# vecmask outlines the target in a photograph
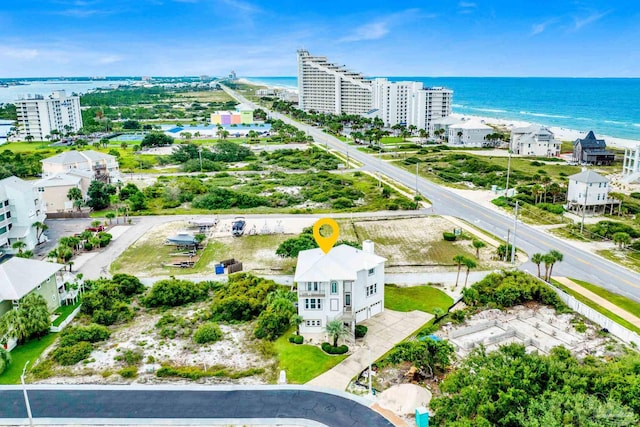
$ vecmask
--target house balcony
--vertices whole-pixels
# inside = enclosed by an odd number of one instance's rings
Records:
[[[316,290],[298,289],[298,293],[299,297],[326,297],[327,293],[326,289],[322,288]]]

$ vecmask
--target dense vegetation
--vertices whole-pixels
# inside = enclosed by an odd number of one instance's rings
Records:
[[[90,290],[83,294],[83,301],[81,312],[90,316],[93,322],[102,325],[110,325],[128,321],[133,318],[134,312],[130,305],[131,301],[131,297],[141,294],[145,290],[144,286],[136,277],[124,274],[116,274],[110,279],[103,278],[96,280],[87,280],[85,283],[85,288]]]
[[[289,258],[296,258],[300,251],[317,248],[319,247],[313,235],[313,227],[307,227],[302,230],[300,235],[296,237],[288,239],[281,243],[276,250],[276,254],[282,257]],[[361,249],[361,245],[357,242],[345,240],[338,240],[335,245],[345,244],[356,248]]]
[[[436,412],[433,424],[441,426],[524,426],[528,427],[549,426],[637,426],[640,410],[640,357],[636,354],[631,354],[606,362],[589,356],[580,362],[562,347],[554,348],[548,356],[535,353],[528,354],[523,345],[511,344],[502,347],[497,351],[488,354],[481,348],[476,350],[452,373],[447,376],[440,387],[444,394],[432,400],[431,406]]]
[[[161,280],[155,283],[142,300],[142,304],[148,307],[173,307],[204,300],[208,296],[211,282],[200,282],[196,283],[186,280],[182,280],[171,278],[169,279]]]
[[[534,301],[552,306],[558,310],[566,310],[566,307],[554,291],[542,282],[523,272],[517,271],[504,271],[490,274],[463,291],[463,297],[465,304],[476,309],[492,305],[501,308],[505,308],[531,301]]]
[[[42,167],[41,160],[55,154],[52,149],[45,152],[39,152],[15,153],[8,149],[4,149],[0,154],[0,179],[12,176],[16,176],[21,178],[34,177],[41,175]]]

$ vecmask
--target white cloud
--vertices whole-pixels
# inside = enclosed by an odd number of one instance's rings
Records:
[[[550,25],[558,21],[558,18],[552,18],[543,22],[535,24],[532,25],[531,36],[536,35],[541,33],[545,31],[549,25]]]
[[[371,23],[365,24],[357,28],[349,35],[339,40],[345,42],[349,42],[380,39],[389,33],[389,22],[373,22]]]
[[[71,8],[53,12],[54,14],[78,18],[86,18],[91,17],[95,15],[102,15],[111,13],[110,11],[97,9],[74,8]]]
[[[468,14],[473,13],[477,6],[477,4],[472,2],[460,1],[458,4],[459,9],[459,13],[464,14]]]
[[[574,18],[574,29],[575,31],[579,30],[583,27],[595,22],[607,15],[611,11],[607,11],[603,12],[593,13],[587,17],[579,18]]]
[[[219,2],[223,3],[233,8],[243,12],[250,13],[256,13],[262,11],[259,7],[248,2],[241,0],[219,0]]]
[[[97,59],[97,62],[101,64],[110,64],[123,61],[124,58],[121,56],[116,54],[112,54],[110,55],[106,55],[101,57]]]
[[[458,3],[458,6],[462,8],[474,8],[478,5],[475,4],[477,3],[469,2],[462,1]]]
[[[392,27],[398,24],[406,24],[408,20],[412,19],[421,18],[421,19],[432,18],[436,16],[431,14],[427,15],[420,14],[419,9],[409,9],[393,14],[387,16],[383,19],[378,19],[368,23],[358,26],[346,36],[339,39],[338,42],[352,42],[381,39],[391,32]]]
[[[27,48],[14,48],[8,47],[10,48],[5,48],[0,51],[0,56],[5,56],[11,58],[23,60],[30,60],[35,58],[39,56],[39,52],[37,49]]]

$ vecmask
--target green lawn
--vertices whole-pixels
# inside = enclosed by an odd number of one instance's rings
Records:
[[[636,271],[640,271],[640,253],[631,250],[611,249],[605,249],[603,250],[598,250],[597,253],[602,256],[609,260],[619,264]]]
[[[77,303],[63,306],[61,306],[54,311],[58,316],[53,322],[53,326],[58,326],[82,303],[78,302]]]
[[[579,301],[600,313],[624,327],[639,334],[640,334],[640,329],[631,323],[606,309],[577,292],[566,287],[552,278],[552,283],[557,287],[563,290],[575,298]],[[581,285],[587,282],[578,281],[574,279],[570,279]],[[588,285],[595,286],[590,284]]]
[[[329,355],[323,352],[320,348],[310,345],[301,345],[293,344],[288,342],[288,337],[291,336],[291,330],[274,342],[280,370],[285,370],[288,383],[302,384],[307,382],[335,366],[347,357],[346,355]]]
[[[385,308],[397,311],[406,312],[416,310],[432,313],[435,308],[440,308],[446,311],[453,303],[453,299],[443,292],[433,287],[429,286],[398,287],[394,285],[385,285]]]
[[[57,333],[51,333],[39,340],[33,340],[23,345],[18,346],[13,350],[10,353],[12,359],[10,364],[6,371],[0,375],[0,384],[20,384],[20,376],[27,360],[31,361],[27,370],[28,370],[34,366],[36,360],[46,348],[50,346],[57,337]]]
[[[633,315],[640,316],[640,303],[592,284],[587,282],[572,278],[569,279],[573,281],[588,290],[598,295]]]

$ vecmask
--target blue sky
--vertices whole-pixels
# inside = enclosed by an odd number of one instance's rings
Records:
[[[232,69],[242,76],[287,76],[296,74],[295,51],[301,47],[370,76],[511,76],[640,77],[640,3],[635,0],[493,0],[450,1],[446,0],[397,1],[326,0],[314,2],[307,0],[100,0],[3,0],[0,11],[0,77],[115,75],[225,75]]]

